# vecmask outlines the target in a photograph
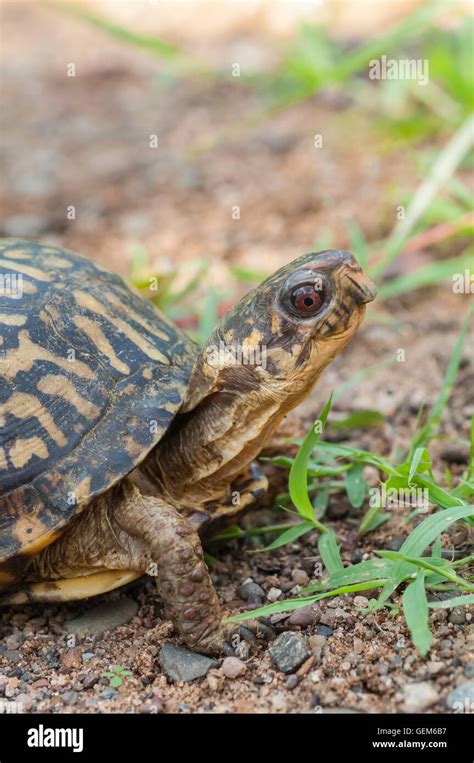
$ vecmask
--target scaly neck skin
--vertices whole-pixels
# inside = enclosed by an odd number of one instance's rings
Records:
[[[241,379],[242,386],[231,384],[229,390],[221,390],[205,398],[202,403],[188,413],[178,415],[172,427],[146,461],[142,469],[154,491],[179,508],[199,507],[208,502],[219,501],[229,495],[233,481],[258,455],[286,414],[305,397],[319,377],[318,373],[313,376],[310,384],[299,385],[296,381],[290,393],[286,385],[267,385],[261,381],[253,384],[253,389],[245,389],[245,380]]]
[[[145,473],[161,496],[168,498],[172,504],[181,507],[198,507],[209,501],[219,501],[229,494],[231,483],[258,454],[285,414],[280,401],[275,399],[263,403],[256,391],[243,396],[237,392],[221,392],[214,395],[196,410],[179,416],[169,432],[148,459],[144,467]]]

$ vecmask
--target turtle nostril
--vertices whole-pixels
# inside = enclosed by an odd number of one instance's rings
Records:
[[[347,274],[347,279],[351,282],[350,290],[356,303],[363,304],[373,301],[376,298],[377,290],[373,283],[362,271],[356,272],[352,269],[351,275]]]

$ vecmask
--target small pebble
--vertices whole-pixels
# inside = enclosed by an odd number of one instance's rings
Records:
[[[446,703],[449,708],[455,712],[470,714],[474,713],[474,681],[465,682],[449,693],[446,699]]]
[[[79,668],[81,664],[81,654],[82,648],[78,646],[73,648],[66,651],[61,658],[61,665],[69,669]]]
[[[205,676],[210,668],[218,667],[217,661],[201,654],[196,653],[178,646],[170,642],[166,642],[161,649],[159,659],[161,667],[168,678],[173,681],[181,681],[188,682]]]
[[[118,692],[113,689],[108,689],[106,690],[105,690],[100,693],[100,697],[104,699],[110,699],[116,696]]]
[[[366,597],[362,596],[355,596],[353,602],[353,603],[356,608],[367,608],[369,603],[368,599]]]
[[[293,673],[310,655],[306,640],[301,634],[290,631],[285,631],[276,638],[269,647],[269,652],[273,661],[280,670],[285,673]]]
[[[453,609],[448,618],[449,622],[453,624],[461,624],[465,623],[466,619],[466,614],[463,608],[459,608]]]
[[[307,585],[309,581],[309,576],[304,570],[300,569],[294,569],[291,576],[293,581],[297,584],[303,586]]]
[[[326,643],[326,636],[322,634],[316,635],[311,635],[308,641],[309,645],[312,650],[316,649],[320,649],[324,647]],[[326,626],[321,626],[324,627]]]
[[[322,624],[331,628],[335,625],[336,621],[336,611],[333,609],[327,609],[322,612],[320,617],[320,621]]]
[[[91,688],[98,682],[100,678],[99,674],[92,672],[88,673],[87,673],[83,681],[83,686],[85,690],[87,690]]]
[[[387,542],[386,546],[388,550],[395,551],[399,551],[406,539],[406,536],[402,535],[395,535],[390,538]]]
[[[285,696],[283,692],[276,692],[271,696],[272,708],[273,710],[283,712],[287,710],[287,701]]]
[[[65,692],[62,696],[64,703],[68,705],[72,705],[76,704],[79,694],[75,691],[67,691],[69,692]]]
[[[295,689],[299,682],[299,677],[295,674],[291,674],[285,678],[285,685],[287,689],[291,690]]]
[[[22,639],[18,634],[12,634],[5,639],[5,646],[7,650],[16,650],[20,645],[21,647]]]
[[[305,606],[307,607],[302,607],[293,611],[288,619],[288,623],[291,625],[299,626],[303,628],[307,627],[315,623],[319,618],[319,614],[310,606]]]
[[[225,658],[222,665],[222,669],[224,674],[227,678],[234,679],[245,674],[247,669],[245,664],[239,659],[235,657],[230,656]]]
[[[331,636],[333,633],[333,629],[323,624],[319,624],[317,628],[317,634],[321,636]]]
[[[428,671],[431,675],[435,675],[439,673],[445,666],[444,662],[438,661],[428,661],[426,666]]]
[[[404,712],[411,713],[421,712],[436,703],[439,699],[438,691],[433,684],[426,682],[405,684],[403,688],[403,708]]]
[[[256,583],[250,578],[249,578],[240,585],[239,590],[239,596],[243,599],[247,601],[251,600],[256,601],[263,599],[265,595],[263,589]]]
[[[273,602],[277,601],[280,597],[282,593],[282,590],[278,588],[274,587],[272,587],[268,592],[266,597],[268,601]]]

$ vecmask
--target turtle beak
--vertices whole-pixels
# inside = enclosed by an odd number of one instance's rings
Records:
[[[377,294],[377,290],[373,282],[360,270],[351,270],[345,274],[348,281],[348,287],[355,302],[360,305],[368,303],[374,300]]]

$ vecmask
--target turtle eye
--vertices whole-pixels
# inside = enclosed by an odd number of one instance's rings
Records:
[[[321,307],[324,301],[324,293],[322,289],[317,289],[315,284],[309,283],[300,285],[291,292],[290,300],[293,307],[298,313],[310,315],[315,314]]]

